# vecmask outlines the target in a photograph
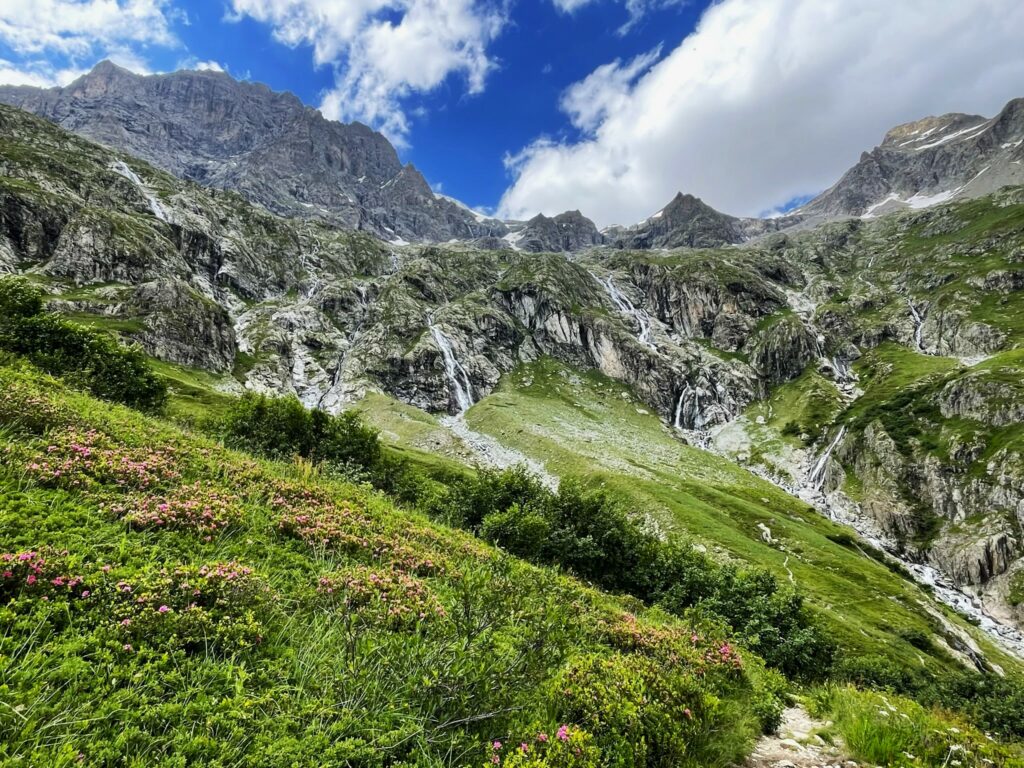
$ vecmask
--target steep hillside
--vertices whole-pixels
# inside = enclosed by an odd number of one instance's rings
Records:
[[[1020,191],[870,221],[852,220],[794,234],[778,234],[741,248],[660,252],[595,249],[576,256],[483,250],[455,244],[443,247],[389,246],[365,235],[270,216],[231,194],[214,194],[79,139],[16,110],[4,109],[0,258],[7,268],[28,272],[51,292],[50,308],[110,328],[138,341],[161,360],[222,374],[217,389],[296,393],[307,406],[335,410],[377,391],[429,412],[462,413],[525,362],[548,356],[570,366],[596,370],[629,386],[649,409],[691,442],[706,445],[712,428],[726,435],[710,446],[765,472],[821,506],[839,483],[834,456],[850,467],[850,488],[869,487],[855,516],[881,533],[879,543],[901,555],[936,566],[947,585],[986,591],[986,610],[1005,623],[1019,623],[1021,455],[1013,446],[1015,347],[1020,344]],[[897,351],[899,369],[920,357],[955,356],[932,392],[908,370],[894,380],[885,373]],[[196,387],[195,374],[175,374],[187,386]],[[777,411],[807,409],[779,421]],[[927,422],[906,427],[906,417]]]
[[[360,123],[346,124],[327,120],[290,93],[275,93],[262,84],[237,81],[222,71],[181,71],[164,75],[140,76],[105,61],[65,88],[0,87],[0,101],[33,112],[79,134],[142,159],[177,176],[214,188],[233,190],[281,215],[316,218],[353,229],[371,231],[386,240],[441,241],[504,234],[505,228],[499,221],[483,221],[450,199],[434,195],[424,177],[411,165],[402,165],[394,148],[385,137]]]

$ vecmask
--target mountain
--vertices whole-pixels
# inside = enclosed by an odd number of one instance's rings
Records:
[[[652,248],[660,249],[684,247],[697,248],[709,248],[742,243],[764,234],[781,230],[798,223],[798,219],[793,217],[783,217],[771,219],[740,218],[721,213],[694,196],[680,192],[665,207],[642,222],[631,227],[614,227],[604,231],[606,235],[619,248],[643,249]]]
[[[261,204],[256,161],[222,185],[181,164],[172,173],[112,145],[133,140],[133,116],[104,106],[79,129],[112,135],[98,144],[20,109],[0,106],[0,272],[23,273],[45,296],[47,334],[60,316],[139,344],[172,393],[160,420],[91,399],[5,352],[0,357],[0,498],[19,514],[0,517],[9,545],[0,596],[14,623],[12,703],[3,754],[50,764],[53,750],[88,764],[130,740],[149,759],[188,753],[201,762],[289,765],[419,763],[506,762],[562,754],[552,765],[605,765],[640,753],[703,763],[704,734],[717,734],[706,764],[775,765],[772,749],[788,739],[753,736],[776,726],[801,667],[782,678],[779,648],[832,686],[810,689],[834,747],[811,764],[833,764],[863,732],[865,716],[881,734],[898,722],[900,752],[851,754],[863,763],[896,763],[912,750],[938,765],[963,744],[995,765],[1014,765],[1021,748],[986,738],[964,719],[1008,739],[1020,735],[1024,663],[1024,186],[903,210],[742,220],[683,194],[641,225],[601,232],[578,211],[505,224],[430,193],[473,227],[441,243],[418,243],[368,222],[364,196],[352,204],[355,230],[335,216]],[[374,475],[358,463],[314,464],[307,457],[270,463],[223,448],[221,426],[243,391],[293,395],[312,410],[355,411],[378,431],[387,457]],[[436,226],[421,177],[364,129],[309,116],[331,148],[362,134],[380,151],[380,218],[412,232]],[[158,697],[237,736],[196,741],[192,717],[149,718],[152,683],[177,676],[191,684]],[[201,155],[217,175],[231,170],[211,157],[227,151],[212,122],[194,135],[199,149],[168,149],[160,164]],[[233,94],[216,108],[239,108],[234,88],[270,101],[225,125],[241,131],[279,96],[211,75]],[[31,672],[73,667],[77,685],[59,687]],[[466,528],[502,549],[408,514],[410,508]],[[596,580],[587,585],[519,561],[515,555]],[[536,478],[470,471],[524,465]],[[143,146],[173,145],[184,124]],[[295,185],[305,177],[306,156],[291,164]],[[928,144],[930,125],[903,131]],[[637,716],[619,725],[624,695]],[[928,741],[907,742],[905,719]],[[81,658],[85,642],[103,664]],[[364,166],[374,153],[356,141]],[[350,691],[380,691],[364,702]]]
[[[1007,185],[1024,183],[1024,99],[1011,100],[994,118],[955,113],[924,119],[898,126],[887,133],[881,145],[862,155],[858,163],[843,175],[836,184],[797,211],[800,215],[822,219],[844,216],[877,216],[896,209],[919,209],[950,200],[979,197]]]
[[[550,218],[540,213],[519,227],[511,226],[509,234],[504,237],[507,243],[518,250],[536,253],[547,252],[566,252],[583,250],[602,244],[605,240],[594,223],[577,210],[562,213]]]
[[[346,124],[326,119],[290,93],[277,93],[260,84],[236,81],[223,71],[184,71],[141,77],[106,60],[65,88],[0,87],[0,101],[30,111],[81,135],[140,158],[175,175],[213,188],[234,190],[281,216],[319,218],[340,226],[372,232],[386,240],[440,241],[505,234],[501,222],[482,220],[454,201],[434,194],[420,172],[411,164],[403,165],[386,137],[359,123]]]
[[[594,238],[594,227],[576,212],[535,220],[520,231],[558,253],[490,252],[462,242],[428,246],[395,246],[315,219],[282,219],[234,194],[213,191],[63,131],[51,123],[8,107],[0,108],[0,270],[26,272],[51,292],[49,307],[112,329],[166,363],[205,370],[220,390],[293,393],[308,406],[334,411],[387,396],[425,418],[428,413],[486,412],[486,403],[508,396],[535,379],[524,367],[554,361],[568,370],[589,371],[628,387],[630,401],[677,436],[723,454],[821,506],[849,487],[858,520],[878,543],[908,561],[929,563],[951,585],[981,593],[986,611],[1007,623],[1024,625],[1021,603],[1012,596],[1024,567],[1024,445],[1018,429],[1024,202],[1019,188],[969,202],[766,235],[739,246],[658,251],[598,247],[569,254],[560,251]],[[462,444],[460,457],[499,462],[507,453],[453,421],[454,434],[387,410],[376,415],[397,440],[417,423],[416,450],[445,450]],[[690,231],[741,236],[744,221],[717,214],[696,199],[679,196],[659,218]],[[567,415],[544,419],[545,407],[527,405],[506,420],[502,440],[565,430]],[[563,436],[573,452],[586,450],[583,424]]]

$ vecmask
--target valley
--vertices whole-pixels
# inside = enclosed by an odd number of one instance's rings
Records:
[[[318,742],[338,749],[337,764],[369,765],[386,740],[387,765],[429,754],[430,765],[460,765],[486,758],[478,709],[516,733],[553,731],[575,717],[577,758],[639,742],[586,709],[561,706],[549,686],[657,685],[660,656],[713,659],[692,735],[710,765],[728,765],[750,753],[757,729],[772,730],[785,702],[798,703],[842,739],[896,698],[907,721],[954,723],[996,731],[1008,751],[967,764],[1022,765],[1011,717],[982,707],[1015,707],[1024,671],[1024,178],[1021,173],[1024,101],[1015,99],[993,118],[952,114],[897,126],[830,189],[782,217],[734,218],[683,192],[643,223],[600,231],[578,211],[515,222],[486,217],[438,193],[370,128],[326,121],[292,97],[212,72],[138,76],[106,64],[63,89],[0,88],[0,127],[0,269],[14,292],[37,291],[47,333],[94,333],[134,345],[169,397],[160,411],[140,416],[68,374],[61,381],[43,372],[72,363],[54,353],[19,351],[11,330],[0,363],[5,516],[0,519],[10,556],[85,546],[66,566],[86,570],[122,549],[131,568],[159,581],[152,565],[169,553],[186,563],[255,560],[295,616],[260,601],[244,676],[273,668],[259,695],[280,696],[290,685],[330,722],[295,750],[310,765]],[[228,495],[241,477],[231,536],[201,538],[108,515],[126,494],[149,492],[88,465],[80,483],[34,475],[51,441],[53,453],[114,454],[169,444],[169,473],[151,481],[168,500],[182,488],[178,476]],[[658,580],[691,555],[724,582],[747,578],[803,607],[835,656],[787,680],[765,660],[793,639],[727,612],[712,576],[685,601]],[[327,431],[349,416],[374,429],[374,457],[333,464],[312,449],[290,455],[232,443],[227,428],[243,406],[268,413],[283,397]],[[655,563],[651,575],[591,573],[544,549],[590,504],[623,512],[617,523]],[[412,625],[377,616],[364,635],[324,608],[339,568],[353,591],[366,570],[417,605]],[[326,704],[337,691],[305,682],[340,653],[376,698],[348,722]],[[492,697],[453,637],[466,644],[522,689]],[[472,520],[467,508],[503,497],[489,482],[519,487],[523,498]],[[323,646],[285,636],[291,621],[315,621]],[[233,104],[237,132],[219,135],[211,104]],[[221,648],[198,674],[234,675]],[[166,106],[199,93],[193,121]],[[458,683],[431,676],[435,657],[457,669]],[[389,669],[373,667],[372,643],[389,648]],[[650,715],[670,731],[683,721],[675,710]],[[719,726],[731,733],[729,750],[709,747]],[[572,604],[573,619],[559,613],[545,588]],[[338,667],[330,684],[348,691],[352,681]],[[372,720],[389,706],[408,723]],[[234,743],[219,759],[240,760],[246,744]],[[116,584],[89,570],[115,602]],[[11,678],[23,699],[38,684]],[[17,739],[43,750],[26,725]],[[98,677],[89,677],[97,696],[110,694]],[[408,678],[391,676],[406,654]],[[65,630],[47,614],[52,640]],[[7,649],[10,661],[38,652]],[[521,614],[547,626],[525,629]]]

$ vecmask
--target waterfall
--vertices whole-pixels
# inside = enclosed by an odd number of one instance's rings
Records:
[[[917,350],[925,354],[931,354],[925,349],[923,338],[923,330],[924,318],[918,311],[911,300],[908,297],[907,303],[915,323],[914,338]]]
[[[154,216],[160,220],[166,222],[170,222],[170,219],[163,205],[149,190],[137,174],[122,161],[116,161],[112,166],[113,170],[126,178],[134,184],[148,201],[151,210]]]
[[[656,347],[653,337],[653,330],[649,314],[644,309],[637,309],[629,299],[617,288],[612,278],[609,276],[603,279],[598,278],[598,282],[602,285],[618,311],[633,318],[639,327],[638,340],[650,349],[655,349]]]
[[[846,425],[843,425],[833,440],[815,462],[808,475],[808,483],[816,491],[821,492],[825,482],[827,473],[828,463],[833,453],[845,435],[846,431]]]
[[[445,373],[449,383],[450,393],[454,398],[460,414],[464,413],[473,405],[473,393],[470,378],[466,370],[456,358],[450,341],[432,321],[428,319],[428,329],[443,358]]]

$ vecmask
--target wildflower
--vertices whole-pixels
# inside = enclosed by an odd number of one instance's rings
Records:
[[[544,732],[542,732],[537,735],[537,741],[542,743],[546,743],[549,739],[548,735]]]
[[[124,644],[123,646],[123,650],[129,653],[133,651],[133,648],[131,644]]]
[[[564,742],[568,741],[569,735],[567,726],[563,724],[557,731],[556,736],[559,740]]]
[[[527,754],[529,751],[529,746],[526,742],[522,742],[519,746],[520,751],[524,754]]]
[[[492,749],[496,751],[501,749],[503,744],[499,741],[495,740],[492,745]]]
[[[500,764],[500,759],[499,755],[495,754],[493,754],[491,758],[491,760],[492,764],[496,765]]]
[[[89,597],[91,593],[89,590],[83,590],[80,597],[84,599]]]
[[[132,622],[130,618],[124,618],[120,623],[121,626],[126,626],[124,627],[130,626]]]
[[[166,605],[162,605],[157,609],[159,613],[164,614],[170,611],[170,608]]]
[[[31,574],[27,577],[26,582],[29,585],[34,585],[37,579],[34,574]]]
[[[689,719],[693,718],[692,712],[689,708],[685,708],[683,711],[684,716]]]

